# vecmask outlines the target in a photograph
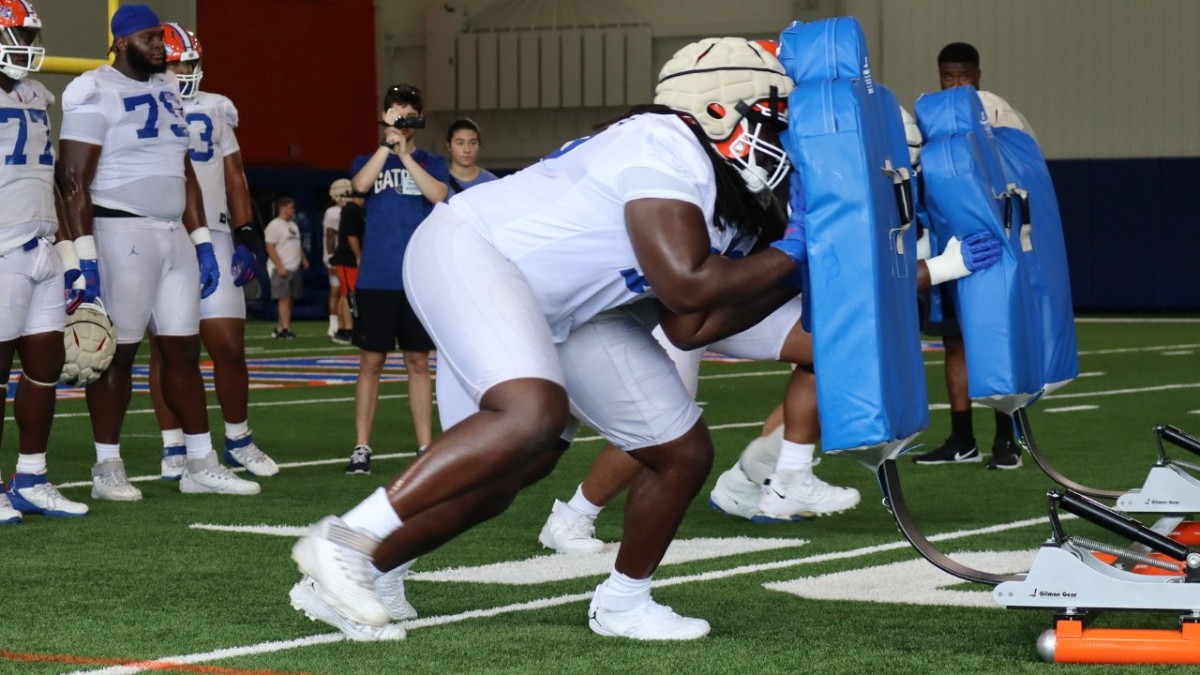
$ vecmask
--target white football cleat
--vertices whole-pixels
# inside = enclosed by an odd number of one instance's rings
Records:
[[[103,460],[92,467],[93,484],[91,494],[92,499],[116,501],[138,501],[142,499],[142,492],[132,485],[127,477],[122,458]]]
[[[751,480],[743,470],[739,462],[719,476],[709,496],[709,504],[714,508],[729,516],[735,516],[751,520],[760,513],[758,506],[762,493],[762,487]]]
[[[589,628],[598,635],[627,638],[637,640],[689,640],[701,638],[708,634],[712,628],[706,620],[680,616],[669,607],[653,601],[647,593],[646,601],[631,609],[623,611],[612,611],[604,608],[604,584],[600,584],[595,591],[588,610]]]
[[[318,582],[305,574],[298,583],[288,592],[292,607],[304,613],[310,620],[323,622],[338,629],[350,640],[363,642],[376,641],[403,640],[406,636],[405,628],[397,624],[389,624],[379,627],[359,623],[341,615],[322,599]]]
[[[594,537],[594,519],[576,511],[567,504],[559,500],[555,500],[552,511],[538,537],[540,544],[559,553],[581,554],[596,553],[603,549],[604,543]]]
[[[375,569],[370,558],[380,541],[368,533],[350,527],[336,516],[327,516],[313,526],[293,545],[292,556],[302,574],[314,577],[319,585],[318,590],[322,599],[341,615],[356,622],[378,627],[386,625],[390,617],[374,586]]]
[[[245,467],[250,474],[260,477],[267,477],[276,475],[279,471],[279,466],[253,443],[251,434],[248,433],[239,439],[225,439],[225,445],[224,458],[227,464],[234,467]]]
[[[0,493],[0,524],[20,524],[23,520],[22,514],[11,506],[7,494]]]
[[[755,522],[792,522],[843,511],[853,508],[860,502],[860,494],[856,489],[830,485],[815,476],[810,470],[806,471],[775,472],[763,487],[759,504],[760,515],[751,518]]]
[[[187,494],[199,494],[203,493],[241,495],[254,495],[260,493],[261,487],[258,483],[240,478],[218,461],[214,451],[199,459],[188,459],[180,481],[180,492]]]
[[[374,579],[374,587],[381,601],[386,608],[391,619],[401,621],[414,619],[418,617],[416,609],[406,599],[404,581],[411,566],[411,561],[379,576]]]

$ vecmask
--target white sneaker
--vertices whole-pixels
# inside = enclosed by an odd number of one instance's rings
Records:
[[[555,500],[552,511],[538,537],[540,544],[559,553],[583,554],[600,552],[605,544],[594,537],[594,519],[576,511],[560,500]]]
[[[44,474],[16,474],[9,485],[8,500],[13,508],[23,513],[33,513],[56,517],[79,517],[87,515],[89,511],[88,505],[70,500],[60,493],[56,486],[49,482]]]
[[[751,519],[755,522],[791,522],[848,510],[856,506],[860,500],[860,493],[854,488],[833,486],[819,479],[810,471],[776,472],[763,487],[759,505],[760,514]]]
[[[655,602],[648,595],[645,602],[632,609],[624,611],[610,611],[603,607],[602,583],[595,591],[588,610],[589,628],[599,635],[630,638],[636,640],[689,640],[701,638],[709,633],[711,628],[706,620],[680,616],[669,607]]]
[[[709,504],[714,508],[729,516],[735,516],[751,520],[760,514],[758,504],[762,494],[762,487],[750,479],[741,467],[740,463],[736,463],[731,468],[720,475],[710,493]]]
[[[142,499],[142,493],[136,487],[132,486],[127,476],[122,458],[103,460],[92,467],[93,484],[91,494],[92,499],[118,501],[138,501]]]
[[[304,613],[310,620],[323,622],[338,629],[351,640],[364,642],[375,641],[401,640],[406,637],[406,631],[401,625],[389,624],[379,627],[371,626],[354,621],[341,615],[322,599],[318,582],[308,575],[304,575],[298,583],[288,592],[292,607]]]
[[[402,621],[418,618],[417,610],[406,599],[404,580],[411,566],[411,562],[378,576],[374,580],[374,588],[392,620]]]
[[[373,583],[374,568],[370,557],[380,541],[369,534],[350,527],[336,516],[328,516],[312,526],[293,546],[292,557],[302,573],[313,577],[319,582],[318,591],[322,599],[341,615],[354,621],[374,626],[385,626],[389,620],[388,610],[382,603]]]
[[[204,493],[242,495],[252,495],[260,493],[261,487],[258,483],[240,478],[218,461],[214,451],[199,459],[188,459],[180,481],[180,492],[187,494],[197,494]]]
[[[181,479],[186,463],[186,449],[184,446],[172,445],[163,448],[162,453],[160,476],[161,480],[170,481],[177,481]]]
[[[22,514],[11,506],[7,494],[0,493],[0,524],[16,524],[21,523],[23,519]]]
[[[279,471],[279,467],[273,460],[256,446],[248,434],[243,438],[237,440],[225,438],[225,451],[224,458],[227,464],[235,467],[242,466],[252,475],[262,477],[275,476]]]

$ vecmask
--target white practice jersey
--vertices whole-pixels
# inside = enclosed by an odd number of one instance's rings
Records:
[[[336,204],[327,208],[323,216],[323,233],[332,230],[335,236],[335,240],[340,227],[340,219],[342,206]],[[323,256],[327,267],[331,265],[330,260],[335,251],[326,249]]]
[[[753,242],[738,241],[734,229],[720,230],[713,224],[716,193],[715,178],[711,162],[695,136],[676,115],[647,114],[633,117],[595,136],[573,142],[530,168],[457,194],[447,205],[519,268],[531,287],[537,304],[548,321],[555,341],[561,342],[573,329],[598,313],[654,294],[636,260],[626,227],[624,204],[642,198],[674,199],[691,203],[702,209],[714,252],[744,252]]]
[[[240,150],[234,131],[238,124],[238,113],[231,100],[222,95],[201,91],[193,98],[184,100],[185,117],[188,127],[190,142],[189,155],[203,195],[204,209],[208,227],[215,230],[230,232],[229,217],[224,166],[224,158]]]
[[[103,146],[95,177],[90,187],[93,204],[169,221],[180,221],[185,205],[184,158],[189,146],[189,135],[176,79],[172,73],[153,74],[146,83],[128,78],[110,66],[104,66],[80,75],[69,84],[63,94],[63,125],[61,139]]]
[[[1003,127],[1014,128],[1034,136],[1034,132],[1026,119],[1006,101],[993,93],[986,91],[977,91],[981,103],[988,115],[989,121],[993,127]]]
[[[41,83],[28,79],[17,81],[12,93],[0,91],[0,180],[0,254],[21,246],[35,237],[53,235],[58,228],[53,195],[54,154],[48,109],[54,102],[54,97]]]

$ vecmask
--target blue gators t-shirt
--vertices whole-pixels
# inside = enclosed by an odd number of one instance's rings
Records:
[[[357,288],[393,290],[403,290],[401,266],[408,242],[416,228],[430,213],[434,205],[423,196],[414,180],[399,158],[390,153],[380,174],[366,197],[366,226],[363,240]],[[447,182],[449,177],[448,163],[441,157],[417,148],[411,155],[434,179]],[[352,175],[357,173],[370,158],[367,154],[355,158],[351,170]]]

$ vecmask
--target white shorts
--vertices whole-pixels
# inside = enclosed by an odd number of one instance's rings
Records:
[[[678,439],[691,429],[701,417],[702,412],[682,380],[676,366],[650,332],[650,327],[637,316],[635,308],[629,307],[603,312],[572,331],[558,347],[573,415],[617,447],[627,451],[663,444]]]
[[[438,205],[430,216],[418,227],[408,245],[403,265],[404,288],[412,308],[434,342],[438,352],[439,375],[453,373],[463,389],[462,397],[476,407],[485,392],[498,383],[520,378],[540,378],[562,385],[564,380],[548,324],[536,304],[526,279],[511,262],[443,205]],[[446,404],[439,376],[439,407]],[[451,414],[460,419],[466,415]]]
[[[730,357],[762,361],[778,361],[789,334],[801,319],[802,309],[801,296],[796,296],[755,325],[741,332],[709,345],[707,349]],[[653,334],[675,363],[691,397],[695,397],[698,390],[698,382],[701,359],[706,349],[683,351],[671,344],[660,327],[656,327]]]
[[[183,336],[199,334],[199,269],[194,247],[181,222],[146,218],[94,218],[94,232],[99,259],[103,301],[115,328],[119,344],[139,343],[148,327],[158,336]]]
[[[0,255],[0,342],[9,342],[23,336],[65,331],[65,310],[63,270],[57,254],[48,239],[41,238],[34,249],[18,248]]]
[[[219,285],[213,294],[200,300],[200,320],[229,318],[244,320],[246,316],[246,307],[243,289],[234,285],[234,277],[231,269],[234,246],[232,234],[224,231],[210,230],[215,255],[220,269]]]

